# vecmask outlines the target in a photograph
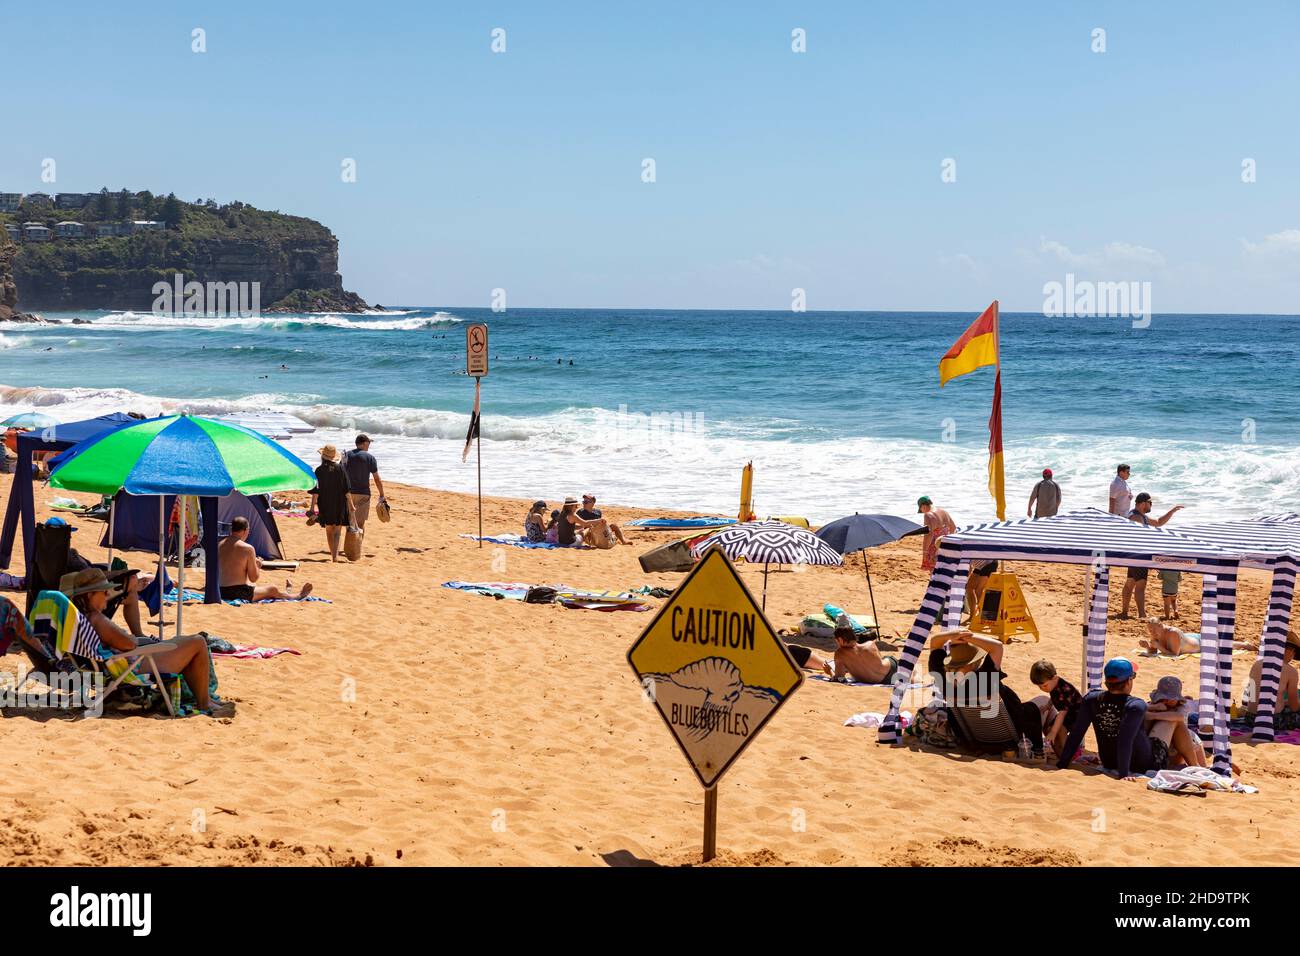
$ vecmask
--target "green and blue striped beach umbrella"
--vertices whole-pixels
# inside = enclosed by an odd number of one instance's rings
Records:
[[[308,490],[316,485],[313,469],[278,443],[246,427],[207,418],[176,415],[133,422],[99,435],[69,450],[51,473],[50,485],[62,489],[112,495],[121,489],[132,495],[189,495],[222,497],[236,490],[248,495],[278,491]]]

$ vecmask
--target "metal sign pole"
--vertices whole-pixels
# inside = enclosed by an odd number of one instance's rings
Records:
[[[478,501],[478,543],[481,550],[483,546],[482,494],[481,469],[481,395],[480,391],[481,385],[481,376],[476,376],[476,395],[480,396],[479,426],[475,436],[477,471]]]
[[[717,801],[717,789],[716,785],[705,790],[704,805],[704,825],[702,862],[707,863],[714,859],[716,855]]]

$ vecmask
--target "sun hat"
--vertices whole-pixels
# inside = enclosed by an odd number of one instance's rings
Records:
[[[1045,478],[1050,478],[1053,476],[1053,472],[1051,468],[1044,468],[1041,475]]]
[[[336,462],[340,460],[340,456],[336,447],[330,443],[317,450],[321,457],[326,460]]]
[[[1133,663],[1128,658],[1118,657],[1112,659],[1105,664],[1104,671],[1104,676],[1107,681],[1121,682],[1136,676],[1137,670]]]
[[[567,496],[564,500],[564,506],[575,505],[580,503],[577,499],[571,496]]]
[[[1295,631],[1289,629],[1286,639],[1286,644],[1290,646],[1295,650],[1300,651],[1300,635],[1297,635]]]
[[[932,501],[929,496],[922,496],[917,500],[918,510],[918,514],[922,507],[928,505],[932,505]]]
[[[1179,701],[1183,699],[1182,685],[1180,679],[1175,676],[1166,676],[1160,678],[1155,689],[1150,693],[1149,698],[1152,703],[1168,700]]]
[[[978,669],[987,652],[973,644],[963,644],[954,645],[948,653],[944,663],[944,671],[954,671],[969,665],[976,665],[971,669]]]
[[[95,591],[106,591],[110,598],[121,594],[121,589],[110,583],[101,569],[94,567],[75,572],[71,572],[62,576],[59,582],[59,590],[68,597],[72,597],[82,594]]]

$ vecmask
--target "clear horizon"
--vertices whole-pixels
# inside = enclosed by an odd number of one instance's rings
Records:
[[[1133,9],[1112,1],[1069,10],[1016,2],[992,17],[953,1],[868,10],[837,2],[810,12],[790,3],[757,4],[740,16],[678,4],[656,5],[653,15],[586,4],[545,12],[509,2],[474,10],[439,10],[404,1],[358,16],[349,5],[233,3],[218,10],[185,12],[155,1],[121,11],[78,2],[8,14],[6,31],[14,75],[41,75],[40,96],[11,99],[9,148],[0,159],[0,189],[30,193],[125,188],[249,203],[319,220],[338,236],[344,285],[373,303],[460,301],[489,307],[494,289],[506,289],[507,307],[785,311],[802,288],[808,311],[977,311],[996,297],[1008,312],[1040,312],[1044,285],[1072,273],[1089,282],[1150,282],[1153,314],[1296,314],[1300,293],[1300,127],[1295,121],[1300,9],[1278,1],[1253,6],[1250,13],[1164,4]],[[48,69],[43,36],[144,52],[97,73]],[[42,181],[45,160],[55,160],[56,181]],[[654,159],[654,182],[643,182],[644,159]],[[355,161],[356,182],[342,181],[346,162]]]

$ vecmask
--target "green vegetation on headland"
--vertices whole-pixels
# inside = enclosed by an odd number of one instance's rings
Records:
[[[9,240],[8,222],[20,230],[12,268],[20,305],[25,310],[127,309],[148,310],[154,301],[153,284],[172,281],[179,272],[187,282],[260,282],[264,311],[360,311],[368,307],[358,296],[344,290],[337,269],[337,238],[317,220],[256,208],[241,202],[219,204],[209,199],[186,204],[172,195],[103,191],[88,196],[84,206],[72,208],[24,201],[17,211],[0,212],[0,245]],[[58,223],[81,223],[85,236],[33,240],[22,234],[27,223],[40,223],[55,233]],[[96,236],[99,224],[116,224],[121,235]],[[133,222],[156,222],[162,226],[131,226]]]

